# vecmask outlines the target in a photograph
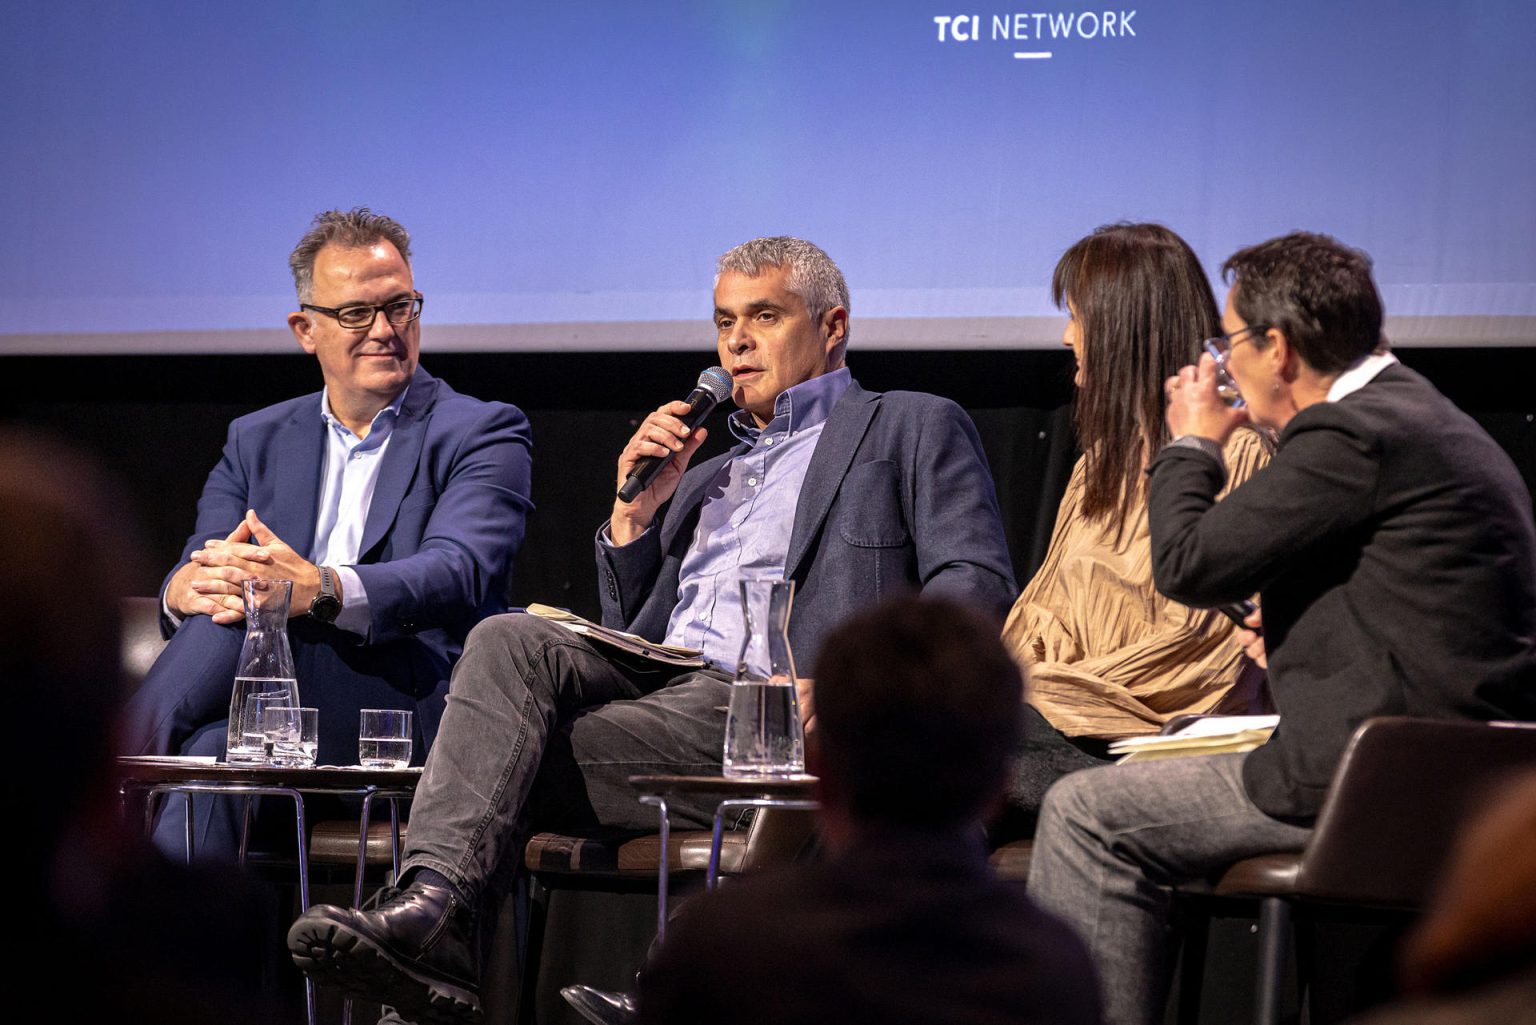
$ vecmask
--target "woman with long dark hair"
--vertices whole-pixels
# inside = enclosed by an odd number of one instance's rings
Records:
[[[1144,468],[1169,439],[1165,418],[1164,381],[1198,356],[1202,339],[1220,334],[1220,319],[1208,279],[1190,247],[1174,232],[1156,224],[1118,224],[1100,228],[1066,250],[1052,276],[1052,298],[1070,317],[1062,342],[1077,356],[1075,423],[1082,452],[1061,503],[1047,556],[1008,616],[1003,637],[1029,672],[1028,736],[1011,802],[1019,812],[1034,813],[1048,785],[1067,772],[1105,762],[1109,740],[1155,732],[1178,714],[1251,710],[1259,697],[1263,675],[1230,640],[1234,627],[1219,611],[1190,609],[1163,597],[1154,588],[1150,558]],[[1230,491],[1267,462],[1268,448],[1257,430],[1237,430],[1224,450]]]

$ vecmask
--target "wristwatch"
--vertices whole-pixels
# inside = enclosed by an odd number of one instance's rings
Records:
[[[337,593],[335,573],[330,567],[318,566],[320,577],[320,591],[312,600],[309,611],[311,617],[323,623],[333,623],[341,611],[342,603]]]

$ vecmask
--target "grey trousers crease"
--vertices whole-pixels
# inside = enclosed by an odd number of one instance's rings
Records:
[[[1107,1021],[1113,1025],[1138,1025],[1160,1021],[1167,996],[1173,946],[1169,928],[1172,886],[1204,876],[1236,860],[1258,854],[1302,850],[1312,831],[1268,817],[1248,800],[1241,780],[1242,754],[1222,754],[1089,769],[1066,776],[1048,791],[1041,813],[1028,886],[1029,895],[1077,929],[1099,967]]]
[[[413,803],[404,868],[430,868],[449,878],[468,895],[478,895],[521,856],[521,841],[532,829],[654,831],[656,810],[640,804],[627,778],[636,773],[719,773],[730,678],[714,669],[683,672],[639,660],[623,661],[567,629],[529,615],[509,614],[486,619],[472,631],[452,677],[445,714]],[[712,807],[681,803],[672,809],[675,823],[703,827],[711,821]]]

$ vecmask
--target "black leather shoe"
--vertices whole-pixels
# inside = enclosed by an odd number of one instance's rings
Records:
[[[629,1025],[638,1019],[638,1007],[632,994],[606,991],[585,985],[571,985],[561,989],[561,996],[588,1021],[596,1025]]]
[[[401,1018],[423,1025],[478,1025],[481,1019],[478,961],[472,911],[450,888],[415,882],[403,889],[384,888],[360,910],[324,905],[311,906],[288,931],[288,945],[296,965],[318,984],[336,987],[395,1008]]]

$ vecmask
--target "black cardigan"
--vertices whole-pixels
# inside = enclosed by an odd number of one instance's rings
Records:
[[[1244,782],[1250,799],[1269,815],[1294,820],[1314,818],[1348,738],[1360,721],[1378,715],[1536,720],[1536,531],[1529,492],[1508,456],[1479,426],[1412,370],[1392,364],[1350,396],[1302,409],[1286,427],[1272,463],[1216,505],[1223,474],[1216,460],[1195,448],[1167,447],[1150,464],[1149,510],[1155,580],[1160,591],[1180,602],[1203,608],[1261,592],[1271,691],[1282,718],[1274,737],[1245,761]]]

